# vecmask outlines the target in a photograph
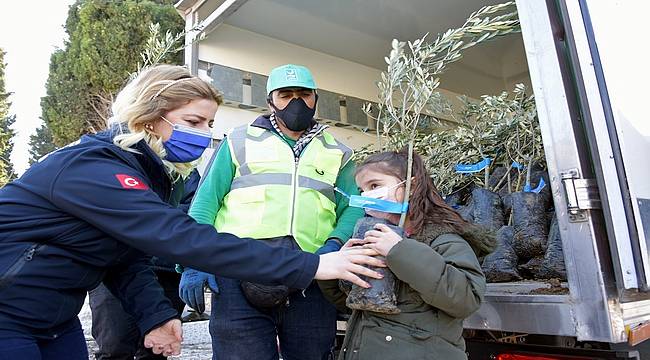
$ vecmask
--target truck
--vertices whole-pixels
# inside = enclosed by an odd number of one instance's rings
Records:
[[[484,303],[478,311],[465,321],[469,358],[474,359],[629,359],[650,358],[647,344],[642,342],[650,337],[650,308],[648,248],[650,229],[648,166],[644,165],[643,156],[650,147],[647,119],[631,108],[641,105],[624,98],[619,82],[639,80],[626,77],[619,67],[633,66],[634,60],[626,64],[622,59],[642,56],[643,50],[635,51],[629,34],[618,39],[632,49],[624,56],[617,52],[606,32],[622,34],[620,20],[633,18],[634,4],[622,2],[601,3],[587,0],[543,1],[517,0],[517,6],[532,86],[535,96],[555,208],[560,228],[567,276],[567,294],[529,294],[540,284],[532,282],[489,284]]]
[[[583,0],[516,0],[529,83],[534,93],[546,157],[550,185],[562,242],[568,281],[553,285],[543,281],[528,280],[508,283],[489,283],[482,307],[464,322],[468,357],[475,360],[576,359],[650,359],[650,311],[650,180],[650,167],[644,158],[650,154],[650,121],[644,111],[643,85],[649,83],[643,26],[648,7],[644,2]],[[254,113],[265,112],[264,96],[255,92],[264,79],[261,63],[284,62],[292,54],[312,69],[323,88],[318,116],[350,138],[357,132],[361,143],[373,140],[364,132],[374,127],[352,111],[352,104],[364,99],[365,88],[359,85],[380,73],[364,55],[377,53],[369,36],[380,31],[374,22],[382,22],[381,31],[395,30],[395,37],[404,36],[394,22],[405,16],[427,16],[443,21],[446,13],[434,11],[455,6],[471,11],[496,2],[487,0],[375,2],[355,1],[302,2],[286,0],[182,1],[175,5],[186,20],[186,29],[200,29],[187,34],[186,65],[196,73],[212,80],[217,87],[225,89],[226,101],[223,112],[250,111],[241,117],[252,120]],[[282,20],[292,21],[301,34],[280,31],[287,25]],[[357,46],[359,53],[347,43],[362,38],[368,41]],[[339,336],[344,334],[346,322],[339,322]],[[355,24],[344,23],[358,13]],[[339,78],[346,78],[346,86],[339,86]],[[236,42],[246,40],[247,47]],[[390,17],[381,11],[392,11]]]

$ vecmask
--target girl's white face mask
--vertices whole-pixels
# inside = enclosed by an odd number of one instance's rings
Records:
[[[370,191],[362,192],[361,195],[350,195],[335,187],[334,190],[338,192],[348,199],[350,207],[364,208],[369,215],[377,217],[382,217],[391,214],[398,214],[407,212],[408,207],[408,203],[397,202],[392,200],[384,199],[384,198],[388,197],[388,192],[404,183],[404,181],[394,185],[378,188]],[[383,215],[376,215],[381,213]]]
[[[406,182],[406,180],[404,180],[392,186],[386,186],[378,188],[368,191],[361,192],[361,196],[377,199],[386,199],[389,195],[389,191],[398,187]]]

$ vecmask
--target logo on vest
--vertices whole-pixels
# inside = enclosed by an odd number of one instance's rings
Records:
[[[128,189],[144,190],[148,190],[149,188],[144,182],[136,177],[124,174],[116,174],[115,176],[118,180],[123,188]]]

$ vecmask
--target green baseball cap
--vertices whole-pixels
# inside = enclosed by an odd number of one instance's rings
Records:
[[[315,89],[317,88],[310,70],[303,66],[291,64],[287,64],[275,68],[270,72],[267,84],[267,94],[269,94],[273,91],[281,88],[292,87],[299,87],[311,89]]]

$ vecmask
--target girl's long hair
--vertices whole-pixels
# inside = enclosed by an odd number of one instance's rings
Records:
[[[407,216],[409,221],[409,230],[414,234],[420,233],[425,225],[429,224],[448,228],[460,234],[466,229],[469,223],[465,220],[445,202],[436,189],[428,172],[419,154],[413,153],[412,177],[413,178]],[[368,169],[393,176],[401,180],[406,180],[408,160],[408,154],[407,149],[400,151],[390,151],[371,155],[356,168],[356,175],[363,170]]]
[[[158,65],[143,70],[124,87],[117,96],[112,106],[112,116],[109,120],[109,128],[114,124],[119,124],[119,129],[128,128],[129,131],[114,137],[114,144],[128,151],[138,152],[132,147],[143,139],[149,146],[161,159],[172,178],[185,177],[195,168],[195,163],[173,163],[165,160],[166,153],[160,137],[145,126],[160,120],[166,113],[186,104],[193,100],[202,99],[214,100],[219,106],[223,101],[222,96],[209,84],[200,78],[192,76],[188,69],[181,66],[171,65]]]

